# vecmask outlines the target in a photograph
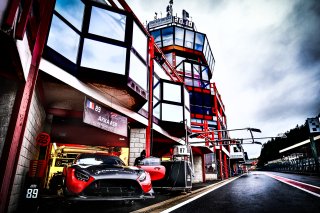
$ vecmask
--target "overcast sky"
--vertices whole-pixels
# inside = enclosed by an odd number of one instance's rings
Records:
[[[255,133],[255,137],[274,136],[283,133],[299,125],[304,124],[306,119],[314,117],[320,113],[320,0],[314,0],[184,0],[174,0],[173,7],[173,13],[181,17],[182,8],[188,12],[198,31],[206,34],[213,52],[216,62],[213,79],[216,83],[226,108],[228,129],[250,127],[262,129],[262,133]],[[155,11],[164,18],[169,0],[126,0],[142,23],[154,19]],[[261,145],[248,145],[243,148],[248,152],[249,158],[258,157],[260,153]],[[249,131],[240,132],[231,132],[231,138],[250,137]]]

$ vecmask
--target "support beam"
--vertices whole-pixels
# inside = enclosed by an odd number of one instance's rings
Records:
[[[220,164],[219,167],[221,168],[219,168],[221,180],[225,179],[224,178],[223,171],[223,166],[222,153],[222,149],[219,149],[218,152],[219,156],[219,160]]]
[[[42,2],[41,13],[41,22],[37,33],[37,37],[32,57],[31,64],[27,80],[24,86],[23,93],[21,100],[16,101],[21,101],[17,107],[19,109],[16,118],[11,117],[11,122],[15,122],[14,126],[15,126],[14,130],[11,135],[7,135],[7,138],[5,142],[5,152],[1,158],[0,177],[0,196],[1,200],[0,205],[0,212],[7,212],[12,188],[16,172],[16,170],[23,140],[32,97],[35,87],[39,69],[39,65],[49,28],[51,18],[53,11],[53,7],[55,0],[50,0]]]
[[[228,155],[224,154],[224,168],[225,178],[228,179],[229,178],[228,173],[228,165],[227,156]]]
[[[17,23],[17,28],[15,34],[15,38],[18,39],[22,40],[24,35],[26,31],[27,23],[28,23],[29,15],[32,5],[32,0],[25,0],[24,5],[24,6],[18,25]]]
[[[151,37],[149,37],[149,62],[149,87],[148,114],[148,125],[146,129],[146,157],[148,157],[151,155],[152,149],[152,141],[153,121],[153,73],[154,53],[154,39],[151,35]]]
[[[4,23],[4,25],[10,28],[12,28],[14,24],[14,22],[16,15],[20,2],[20,0],[13,0],[10,2],[10,6],[8,7],[8,11],[6,19]]]

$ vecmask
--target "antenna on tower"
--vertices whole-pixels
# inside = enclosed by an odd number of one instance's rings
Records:
[[[169,3],[169,4],[166,9],[167,15],[167,17],[172,16],[173,12],[173,7],[172,9],[173,1],[174,0],[170,0]]]

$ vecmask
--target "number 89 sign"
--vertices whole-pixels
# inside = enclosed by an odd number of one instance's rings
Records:
[[[29,188],[28,190],[27,188],[26,198],[29,199],[34,199],[38,198],[38,192],[39,190],[35,188],[36,189]]]

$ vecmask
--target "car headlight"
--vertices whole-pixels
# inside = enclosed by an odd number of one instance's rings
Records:
[[[139,178],[140,183],[141,182],[145,180],[146,180],[146,173],[145,172],[141,172]]]
[[[90,176],[89,175],[77,170],[75,170],[75,177],[79,180],[87,182],[89,180]]]

